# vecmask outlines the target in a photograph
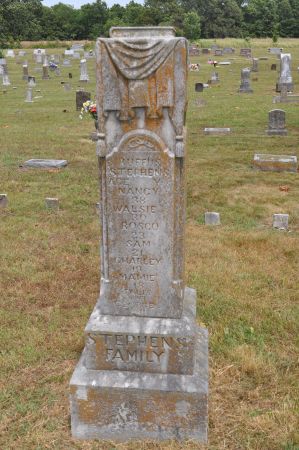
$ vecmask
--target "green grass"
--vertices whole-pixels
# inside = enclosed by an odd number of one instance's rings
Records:
[[[269,67],[277,60],[275,55],[266,55],[272,40],[251,40],[254,56],[269,56],[268,60],[259,62],[258,81],[252,81],[253,95],[238,94],[241,68],[251,65],[249,60],[233,54],[231,66],[219,67],[220,84],[200,93],[194,93],[194,82],[208,80],[212,69],[204,56],[191,60],[201,63],[201,71],[189,74],[187,186],[186,283],[197,290],[198,322],[207,326],[210,336],[210,412],[209,449],[294,450],[299,448],[298,421],[298,344],[299,190],[298,174],[254,172],[251,168],[253,153],[298,154],[299,130],[299,104],[279,104],[286,112],[288,137],[266,137],[268,111],[276,107],[272,102],[277,75]],[[96,208],[98,197],[98,175],[94,144],[88,139],[94,122],[79,119],[75,106],[75,91],[79,83],[79,61],[74,61],[71,69],[63,67],[61,79],[51,74],[51,80],[42,80],[29,55],[30,72],[38,78],[34,96],[43,96],[31,104],[25,104],[26,84],[22,79],[22,67],[9,59],[9,72],[12,84],[5,95],[0,91],[0,192],[9,194],[9,207],[0,211],[1,299],[1,360],[1,404],[0,449],[99,449],[103,450],[196,449],[205,448],[195,443],[138,443],[123,445],[99,442],[82,443],[73,441],[70,435],[68,393],[68,383],[83,348],[83,331],[99,292],[99,240],[100,230]],[[69,161],[68,167],[60,171],[26,170],[20,166],[28,158],[63,158]],[[294,69],[298,66],[299,40],[279,40],[278,46],[292,52],[295,90],[299,94],[299,73]],[[280,232],[271,229],[272,213],[290,213],[290,232]],[[203,214],[208,210],[221,212],[222,226],[213,228],[203,226]],[[222,137],[204,136],[203,127],[232,127],[231,135]],[[55,212],[45,209],[44,198],[58,196],[61,208]],[[66,81],[69,70],[73,73],[72,92],[65,92],[59,81]],[[90,91],[95,94],[94,61],[89,61]],[[225,40],[224,46],[245,46],[243,41]],[[289,186],[288,192],[281,191],[279,186]],[[198,105],[198,98],[206,101],[204,106]]]

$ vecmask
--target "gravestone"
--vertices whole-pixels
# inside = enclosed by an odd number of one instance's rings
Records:
[[[258,63],[259,59],[257,58],[253,58],[252,61],[252,66],[251,71],[253,72],[257,72],[259,71],[258,67]]]
[[[273,225],[272,223],[273,228],[281,230],[288,230],[288,226],[289,216],[288,214],[273,214]]]
[[[253,168],[264,171],[269,171],[280,172],[284,171],[297,173],[297,156],[283,155],[259,154],[255,154],[253,161]]]
[[[65,56],[72,56],[72,58],[74,54],[74,50],[72,49],[68,50],[65,50],[64,53]]]
[[[44,55],[46,52],[46,50],[44,49],[34,49],[33,54],[33,55],[37,56],[35,55],[41,54],[39,55]]]
[[[35,57],[35,60],[36,64],[42,64],[43,60],[43,55],[41,53],[37,53]]]
[[[20,57],[24,57],[27,53],[26,51],[22,50],[21,49],[18,53],[19,58]]]
[[[89,80],[89,78],[87,70],[87,63],[86,59],[81,59],[80,62],[80,82],[88,82]]]
[[[63,83],[64,89],[66,91],[70,91],[71,89],[71,84],[69,83]]]
[[[188,50],[189,56],[199,56],[200,54],[200,49],[196,46],[189,46]]]
[[[241,82],[240,87],[238,91],[240,93],[253,93],[253,90],[251,89],[250,82],[250,72],[251,72],[249,68],[245,68],[241,70]]]
[[[85,329],[85,349],[70,381],[72,436],[81,439],[106,439],[116,441],[126,441],[132,439],[194,439],[206,443],[207,434],[207,331],[196,324],[195,315],[196,292],[184,286],[184,233],[185,211],[184,173],[185,145],[184,120],[187,101],[186,90],[188,48],[185,38],[176,38],[174,28],[147,27],[143,28],[111,28],[110,39],[99,38],[97,42],[97,102],[99,107],[97,151],[100,171],[100,205],[102,229],[101,252],[101,288],[98,302]]]
[[[27,90],[25,102],[28,103],[32,103],[33,101],[33,97],[32,88],[30,87],[29,86]]]
[[[204,83],[195,83],[195,91],[198,92],[203,92],[204,87],[203,84]]]
[[[214,84],[219,84],[220,80],[219,81],[219,76],[218,72],[212,72],[210,80],[209,79],[208,83],[213,85]]]
[[[288,94],[288,85],[283,83],[280,86],[280,95],[273,98],[273,103],[299,103],[299,95]]]
[[[29,65],[25,64],[21,67],[23,67],[23,74],[22,79],[28,81],[28,75],[29,77],[28,72],[29,74],[28,70],[28,66]]]
[[[208,48],[202,48],[202,54],[206,54],[204,55],[209,54],[210,54],[210,49]]]
[[[251,48],[241,48],[240,51],[240,56],[242,56],[246,57],[251,58],[252,55]]]
[[[205,224],[208,225],[220,225],[221,223],[220,218],[220,214],[216,212],[206,212],[205,215]]]
[[[8,74],[4,72],[2,76],[3,78],[2,77],[2,82],[3,86],[9,86],[11,85]]]
[[[47,169],[58,168],[62,168],[66,167],[68,163],[67,160],[63,160],[45,159],[29,159],[31,160],[27,160],[24,164],[25,167],[36,168],[43,168]]]
[[[271,64],[271,71],[276,71],[277,69],[277,65],[275,64]]]
[[[204,128],[204,134],[207,135],[227,135],[231,133],[231,129],[229,128],[213,128],[209,127],[211,128]]]
[[[271,54],[280,55],[282,53],[283,49],[284,48],[268,48],[268,52]]]
[[[287,135],[287,133],[285,121],[285,111],[278,109],[269,112],[269,120],[267,132],[268,135],[283,135],[281,136]]]
[[[73,57],[73,59],[80,59],[81,58],[80,53],[76,52],[74,52]]]
[[[8,204],[8,198],[7,194],[0,194],[0,208],[6,208]]]
[[[223,54],[233,54],[235,53],[235,49],[230,47],[224,47],[223,50]]]
[[[50,79],[49,74],[49,66],[47,65],[43,65],[42,69],[43,69],[42,79],[45,80],[46,80]]]
[[[214,56],[222,56],[223,54],[223,50],[221,49],[215,49],[214,52]]]
[[[28,87],[34,87],[36,86],[35,77],[31,76],[28,76]]]
[[[49,55],[45,54],[43,56],[43,66],[49,66],[48,56]]]
[[[283,52],[280,56],[280,76],[278,82],[276,86],[276,92],[280,92],[281,86],[281,84],[284,84],[288,86],[288,91],[293,91],[293,83],[291,71],[291,54],[287,53],[283,54]]]
[[[91,100],[91,96],[90,92],[87,92],[82,89],[80,89],[76,91],[76,110],[81,110],[83,106],[83,102],[84,103],[89,100]]]
[[[6,53],[6,57],[15,58],[15,55],[14,50],[10,49],[8,49]]]
[[[59,209],[59,199],[57,198],[46,198],[45,200],[45,204],[47,208],[52,209]]]
[[[66,67],[71,66],[71,63],[69,59],[64,59],[62,63],[63,66],[68,66]]]

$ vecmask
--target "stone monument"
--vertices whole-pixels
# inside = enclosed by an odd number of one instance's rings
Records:
[[[89,80],[89,78],[87,70],[87,63],[86,59],[81,59],[80,62],[80,82],[88,82]]]
[[[253,90],[251,89],[250,82],[250,72],[251,72],[249,68],[245,68],[241,70],[241,82],[240,87],[238,91],[240,93],[253,93]]]
[[[279,135],[283,136],[287,135],[287,131],[285,121],[285,111],[278,109],[274,109],[276,110],[271,110],[269,113],[269,119],[267,133],[269,135]]]
[[[23,64],[23,74],[22,79],[28,81],[29,72],[28,71],[28,64]]]
[[[281,53],[280,58],[280,76],[276,86],[276,92],[280,92],[281,88],[282,83],[283,84],[287,85],[288,89],[288,91],[293,91],[293,81],[291,71],[291,54],[287,53]]]
[[[49,74],[49,70],[48,72],[49,66],[45,64],[44,64],[42,68],[43,70],[42,78],[43,80],[47,80],[50,79]]]
[[[257,72],[259,71],[258,66],[259,59],[257,58],[253,58],[252,61],[252,66],[251,71],[253,72]]]
[[[82,89],[80,89],[76,91],[76,110],[81,110],[81,107],[82,109],[84,103],[90,100],[91,100],[91,93],[86,91]]]
[[[70,381],[72,436],[81,439],[109,439],[115,441],[124,441],[132,439],[194,439],[205,443],[207,439],[207,400],[208,388],[207,331],[196,324],[196,292],[184,286],[185,158],[185,138],[184,123],[186,110],[187,42],[184,38],[176,38],[174,28],[150,27],[146,28],[111,28],[110,37],[97,40],[97,88],[98,130],[97,151],[100,174],[101,260],[101,286],[99,298],[85,330],[85,349]]]

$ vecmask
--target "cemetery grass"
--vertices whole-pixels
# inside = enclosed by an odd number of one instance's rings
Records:
[[[210,335],[209,446],[189,442],[112,444],[107,442],[79,442],[71,439],[68,393],[68,383],[83,348],[83,331],[96,300],[99,289],[99,224],[95,206],[98,199],[98,179],[94,144],[88,139],[93,127],[92,121],[80,121],[75,110],[75,92],[79,75],[78,62],[62,70],[62,78],[51,75],[51,81],[41,80],[41,73],[35,73],[38,81],[33,104],[25,104],[25,83],[21,79],[21,66],[8,61],[12,85],[4,95],[0,89],[0,191],[9,195],[9,206],[0,211],[1,291],[1,404],[0,449],[87,449],[120,450],[239,449],[294,450],[299,448],[298,421],[298,345],[299,187],[298,174],[256,172],[251,169],[253,153],[298,154],[299,128],[299,104],[282,104],[278,107],[286,110],[288,137],[269,137],[265,135],[268,111],[275,108],[272,102],[277,75],[269,66],[278,61],[255,42],[253,56],[269,56],[269,61],[259,61],[258,81],[252,81],[253,95],[237,94],[241,69],[251,63],[235,54],[231,66],[217,68],[221,82],[200,94],[194,93],[194,82],[207,81],[212,70],[204,57],[191,59],[202,64],[201,72],[190,73],[189,80],[187,187],[186,263],[186,283],[198,291],[198,322],[207,327]],[[64,170],[39,171],[24,169],[21,163],[33,157],[67,159],[70,165]],[[290,214],[290,232],[271,230],[271,215],[280,212]],[[219,211],[223,225],[210,228],[203,225],[204,211]],[[204,136],[203,127],[232,127],[231,135],[222,137]],[[61,206],[56,213],[44,207],[44,197],[59,197]],[[65,92],[60,83],[69,71],[73,72],[72,92]],[[299,40],[292,42],[293,68],[299,65]],[[89,61],[90,82],[87,87],[94,95],[95,87],[93,61]],[[295,91],[299,94],[299,74],[293,69]]]

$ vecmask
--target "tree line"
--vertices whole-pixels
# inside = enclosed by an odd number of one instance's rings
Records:
[[[104,0],[96,0],[77,9],[67,4],[61,3],[51,7],[47,7],[42,4],[42,0],[0,0],[0,47],[5,47],[22,40],[73,40],[94,39],[100,36],[107,36],[111,26],[174,26],[178,35],[183,35],[192,41],[200,38],[249,37],[272,37],[274,41],[279,37],[299,37],[299,0],[145,0],[143,5],[132,1],[125,6],[115,5],[109,8]]]

